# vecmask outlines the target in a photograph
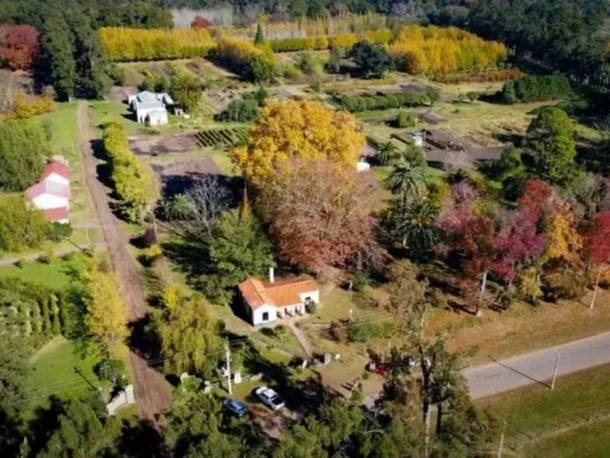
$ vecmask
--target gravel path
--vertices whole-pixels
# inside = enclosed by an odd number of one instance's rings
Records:
[[[128,249],[129,239],[121,227],[120,223],[110,208],[109,190],[98,180],[97,171],[98,162],[92,152],[88,111],[88,106],[86,102],[80,102],[78,116],[78,123],[84,172],[87,177],[87,182],[103,233],[114,271],[117,275],[125,304],[128,308],[130,320],[136,322],[144,318],[147,313],[147,307],[143,285],[138,266]],[[130,357],[132,367],[134,388],[139,406],[141,419],[156,422],[160,413],[171,405],[171,394],[165,381],[161,375],[148,366],[147,362],[141,357],[132,351]]]

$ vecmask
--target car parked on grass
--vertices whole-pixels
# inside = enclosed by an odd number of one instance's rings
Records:
[[[272,410],[278,410],[284,407],[285,403],[283,399],[272,389],[266,386],[262,386],[255,390],[255,393],[262,402]]]
[[[247,408],[244,404],[239,401],[235,399],[224,399],[223,404],[224,408],[231,414],[237,417],[241,417],[247,413]]]

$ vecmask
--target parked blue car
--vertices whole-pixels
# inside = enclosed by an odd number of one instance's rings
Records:
[[[247,413],[247,408],[244,404],[239,401],[235,399],[227,399],[223,401],[224,407],[233,415],[237,417],[241,417]]]

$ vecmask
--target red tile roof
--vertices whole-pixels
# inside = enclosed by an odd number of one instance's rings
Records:
[[[47,164],[42,173],[39,181],[41,182],[47,178],[50,175],[54,173],[59,175],[69,180],[71,175],[70,168],[66,164],[56,161],[54,161]]]
[[[254,310],[266,304],[277,307],[284,307],[301,303],[300,294],[310,293],[319,290],[316,282],[306,277],[302,277],[280,280],[272,283],[268,282],[264,283],[257,279],[249,276],[245,281],[239,284],[239,288],[243,297],[250,307]]]
[[[69,219],[69,212],[67,207],[58,207],[60,208],[55,208],[43,210],[45,219],[50,222],[57,222]]]

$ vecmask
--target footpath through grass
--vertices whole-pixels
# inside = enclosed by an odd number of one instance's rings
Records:
[[[477,401],[480,405],[488,407],[499,417],[502,422],[506,421],[506,445],[523,456],[540,457],[565,457],[576,456],[580,458],[610,456],[610,436],[607,432],[610,422],[610,365],[606,365],[559,378],[554,391],[539,385],[534,385],[505,394]]]

